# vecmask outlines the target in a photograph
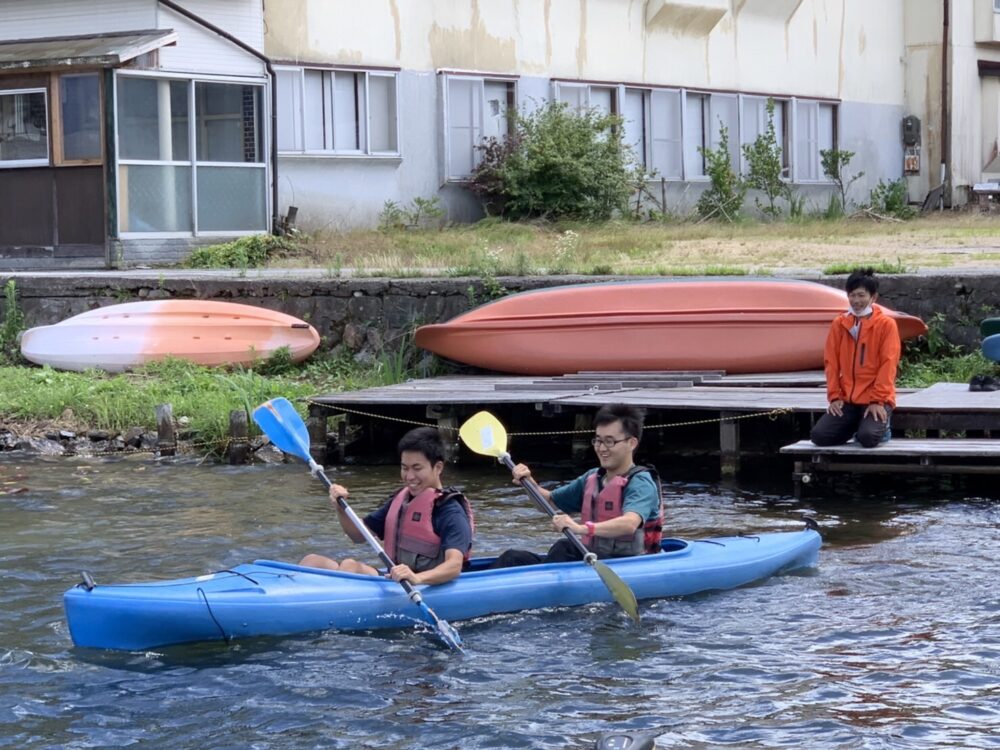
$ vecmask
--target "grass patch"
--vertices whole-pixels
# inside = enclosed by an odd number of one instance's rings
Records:
[[[866,265],[865,268],[872,268],[877,274],[907,274],[910,270],[898,257],[896,261],[891,261],[881,260],[877,262]],[[828,266],[822,269],[822,274],[829,275],[850,274],[860,267],[856,264],[841,263]]]

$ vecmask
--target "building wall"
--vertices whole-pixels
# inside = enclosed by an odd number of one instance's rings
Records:
[[[454,221],[480,216],[478,205],[459,185],[444,184],[444,109],[440,89],[434,89],[442,69],[516,76],[518,105],[528,108],[553,95],[552,79],[679,88],[840,101],[837,147],[857,152],[851,167],[866,172],[850,196],[860,202],[880,179],[893,180],[902,176],[901,117],[907,112],[903,0],[879,0],[879,14],[864,0],[702,0],[695,2],[596,0],[521,0],[400,2],[396,0],[370,0],[362,4],[340,0],[267,0],[265,52],[277,62],[399,69],[400,157],[390,160],[360,157],[284,156],[280,159],[279,204],[300,206],[299,221],[306,228],[371,226],[387,199],[404,205],[416,197],[440,196]],[[670,210],[689,211],[706,183],[701,181],[668,183]],[[802,184],[808,203],[825,207],[830,185]]]
[[[0,16],[0,39],[20,39],[77,35],[156,28],[156,0],[3,0]]]
[[[165,6],[157,5],[157,27],[177,30],[181,40],[176,46],[164,48],[160,53],[161,68],[177,71],[205,73],[208,60],[212,72],[217,74],[261,76],[264,72],[264,64],[228,41]],[[182,6],[210,23],[226,31],[258,51],[263,51],[263,10],[261,0],[183,0]]]

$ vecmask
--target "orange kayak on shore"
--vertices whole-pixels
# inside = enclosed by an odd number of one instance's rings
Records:
[[[288,347],[292,360],[298,362],[309,356],[319,346],[319,335],[313,327],[295,317],[279,312],[243,304],[196,300],[160,300],[113,305],[95,309],[67,319],[57,324],[29,329],[21,337],[21,353],[30,361],[58,369],[82,371],[93,367],[115,373],[171,356],[208,366],[248,365],[265,360],[279,348]]]
[[[563,286],[511,295],[476,308],[442,324],[426,325],[416,329],[416,345],[454,361],[500,372],[533,375],[557,375],[584,371],[723,370],[729,373],[785,372],[823,368],[823,347],[831,321],[848,307],[845,292],[818,283],[794,280],[741,278],[737,279],[692,279],[599,283]],[[927,326],[918,318],[881,307],[897,323],[902,340],[926,334]]]

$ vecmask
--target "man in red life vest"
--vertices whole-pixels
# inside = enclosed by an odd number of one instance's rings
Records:
[[[468,502],[460,492],[442,486],[441,476],[444,466],[444,448],[438,430],[424,427],[411,430],[399,441],[401,479],[405,484],[379,508],[363,518],[364,525],[383,541],[386,553],[396,563],[387,573],[395,581],[408,581],[412,584],[440,584],[452,580],[461,573],[470,556],[474,531],[472,512]],[[300,561],[300,565],[370,575],[380,575],[376,568],[352,559],[345,559],[340,562],[318,554],[309,554]],[[356,543],[363,543],[365,539],[336,502],[337,497],[348,498],[348,489],[334,483],[330,489],[330,495],[345,533]]]
[[[659,552],[663,519],[660,483],[654,469],[634,464],[633,456],[641,437],[644,417],[640,410],[624,404],[610,404],[601,408],[594,417],[595,436],[591,440],[600,465],[567,484],[550,491],[539,487],[541,494],[564,511],[552,518],[553,527],[558,531],[568,528],[581,539],[586,547],[600,558],[623,557]],[[552,545],[544,559],[526,550],[509,550],[500,555],[492,567],[506,567],[544,562],[562,562],[582,560],[582,553],[567,539],[563,538]],[[523,463],[513,469],[514,484],[531,477],[531,470]],[[572,519],[569,513],[580,513],[580,521]]]

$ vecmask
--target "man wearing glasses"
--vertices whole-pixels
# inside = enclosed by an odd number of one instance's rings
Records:
[[[643,427],[643,412],[633,407],[622,404],[609,404],[601,408],[594,417],[595,435],[591,441],[600,465],[570,482],[551,491],[539,487],[541,494],[565,512],[553,516],[552,523],[557,532],[567,528],[581,538],[586,548],[601,558],[622,557],[659,552],[662,533],[662,505],[659,479],[654,468],[634,464],[634,453],[639,443]],[[582,552],[565,537],[553,544],[544,559],[526,550],[509,550],[500,555],[492,567],[507,567],[544,562],[582,561]],[[532,475],[525,464],[517,464],[512,471],[515,485]],[[568,514],[580,514],[579,522]]]

